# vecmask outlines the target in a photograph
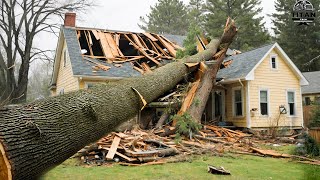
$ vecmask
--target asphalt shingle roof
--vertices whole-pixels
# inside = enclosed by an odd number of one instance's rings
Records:
[[[309,83],[309,85],[305,86],[303,86],[301,87],[302,93],[303,94],[320,93],[320,71],[316,71],[312,72],[306,72],[302,73],[305,78],[306,78]]]
[[[165,37],[172,42],[175,43],[181,47],[183,47],[183,42],[186,38],[186,36],[176,35],[167,34],[163,34],[164,38]]]
[[[240,79],[245,78],[248,74],[263,57],[270,49],[274,44],[270,44],[250,51],[235,55],[227,57],[224,61],[233,60],[231,65],[226,68],[218,70],[217,78],[222,78],[226,80],[231,79]]]

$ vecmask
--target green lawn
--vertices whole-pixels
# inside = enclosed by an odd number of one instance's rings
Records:
[[[257,179],[287,179],[291,180],[298,179],[320,179],[320,166],[316,166],[297,163],[284,159],[267,158],[244,155],[232,155],[221,157],[206,155],[199,156],[193,157],[190,162],[173,163],[169,163],[162,165],[158,165],[134,167],[127,167],[119,165],[114,165],[109,167],[105,166],[89,167],[77,166],[74,161],[70,160],[55,168],[43,176],[43,180],[57,180],[64,179],[87,180],[114,179],[118,180],[123,179],[181,179],[199,179]],[[216,166],[222,166],[231,172],[231,176],[214,175],[207,173],[207,166],[208,164]]]

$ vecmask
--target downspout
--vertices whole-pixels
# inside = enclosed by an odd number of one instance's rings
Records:
[[[301,85],[300,88],[300,95],[301,109],[301,114],[302,118],[301,116],[302,120],[302,124],[301,125],[303,129],[304,127],[304,117],[303,112],[304,114],[303,110],[304,112],[303,108],[302,97]]]
[[[246,86],[246,116],[247,128],[251,128],[251,121],[250,106],[250,90],[249,86],[250,87],[249,85],[250,81],[247,81]]]

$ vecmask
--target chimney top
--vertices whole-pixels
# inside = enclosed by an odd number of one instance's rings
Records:
[[[72,12],[67,12],[66,14],[65,12],[64,26],[75,27],[76,21],[76,13]]]

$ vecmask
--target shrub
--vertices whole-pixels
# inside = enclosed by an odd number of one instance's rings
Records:
[[[319,104],[315,104],[313,109],[312,111],[312,115],[311,117],[309,126],[312,127],[320,127],[320,106]]]
[[[173,119],[176,119],[177,123],[176,140],[180,140],[182,135],[190,138],[192,137],[194,133],[196,133],[200,130],[201,126],[202,125],[193,120],[192,116],[190,114],[186,113],[182,114],[184,115],[177,115],[173,116]]]
[[[319,156],[320,154],[320,147],[317,143],[312,137],[305,133],[304,135],[303,133],[303,138],[305,141],[304,145],[302,146],[297,147],[294,152],[294,153],[298,155],[302,155]]]

